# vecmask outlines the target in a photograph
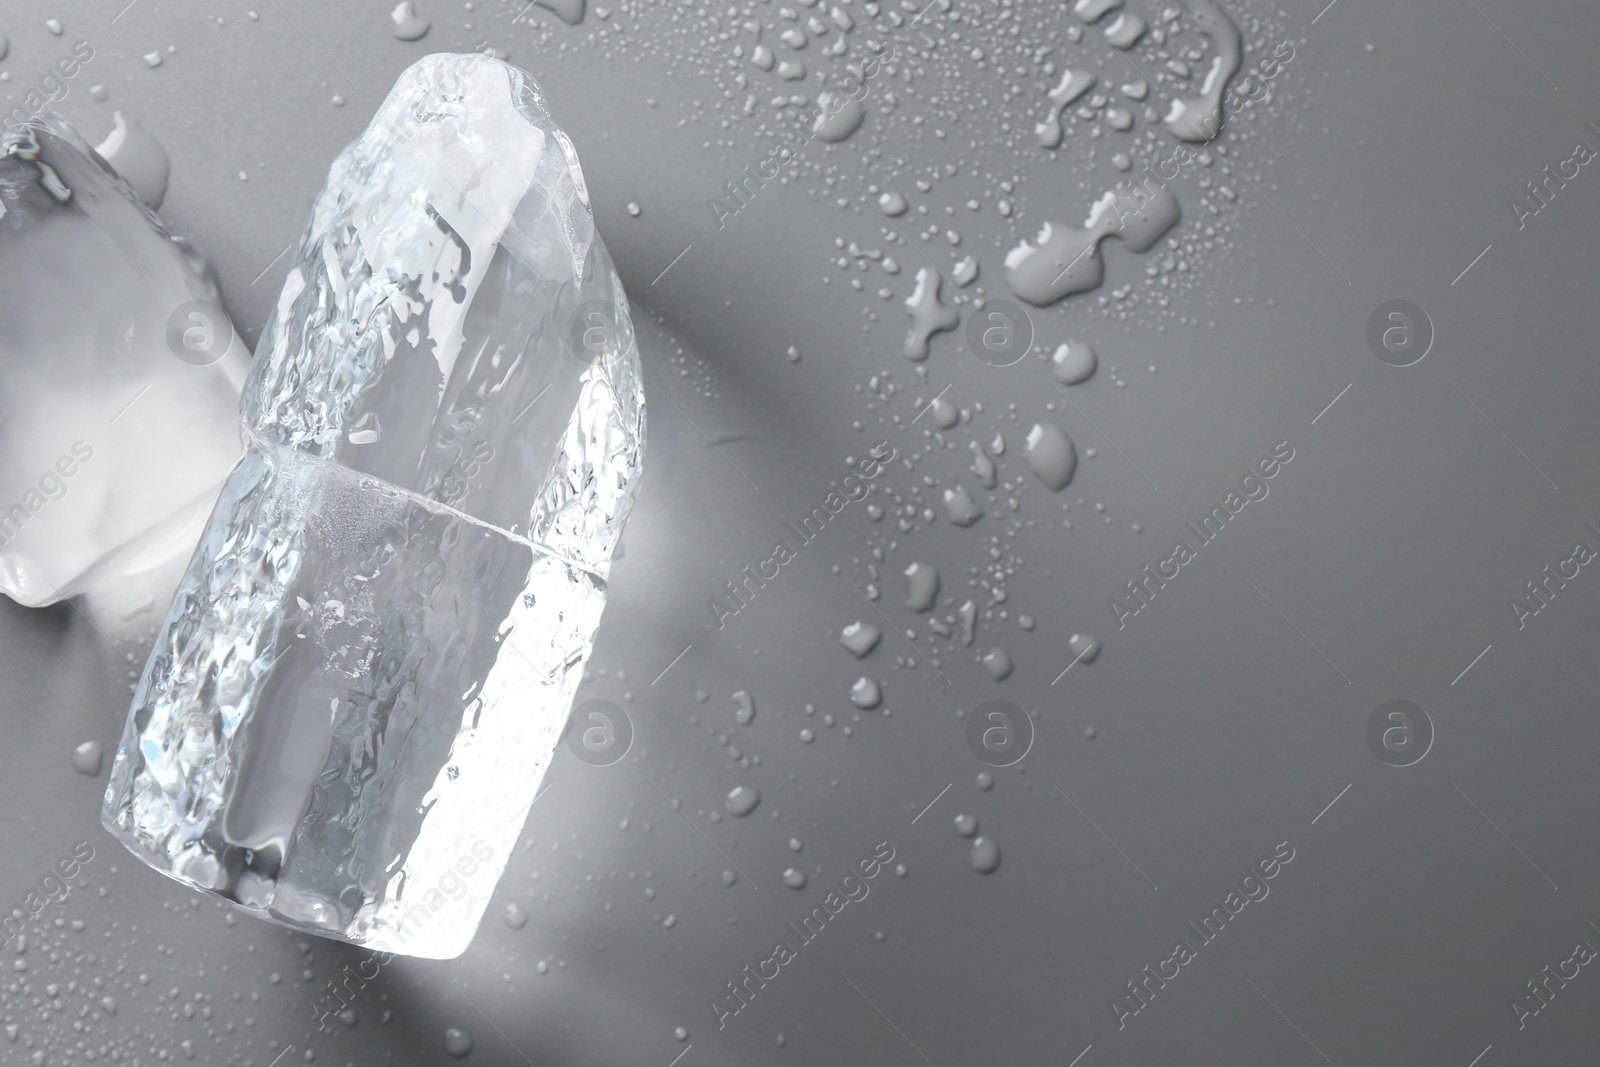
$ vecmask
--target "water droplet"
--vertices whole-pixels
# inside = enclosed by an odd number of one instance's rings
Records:
[[[967,599],[958,610],[962,628],[961,633],[961,639],[963,647],[970,647],[974,640],[977,611],[975,602]]]
[[[1052,370],[1057,381],[1065,385],[1074,385],[1082,383],[1092,376],[1097,368],[1097,355],[1089,344],[1079,341],[1067,341],[1059,345],[1051,358]]]
[[[941,429],[949,429],[955,426],[960,420],[960,412],[953,403],[943,397],[938,397],[933,401],[930,412],[936,425]]]
[[[721,876],[723,884],[730,887],[734,885],[738,880],[738,875],[733,869],[725,869]]]
[[[96,777],[100,774],[103,758],[103,749],[98,741],[87,741],[76,746],[71,757],[71,762],[74,770],[80,774],[91,777]]]
[[[866,114],[863,102],[830,92],[823,92],[818,99],[823,112],[812,126],[812,132],[820,139],[826,142],[838,142],[847,138],[861,126]]]
[[[985,791],[992,789],[995,780],[992,774],[987,772],[980,772],[976,777],[975,783],[978,789]]]
[[[586,6],[586,0],[533,0],[540,6],[552,11],[568,25],[576,25],[582,22]]]
[[[841,631],[840,638],[841,644],[857,658],[863,658],[876,646],[881,637],[881,630],[874,624],[857,621],[847,626]]]
[[[1062,142],[1064,134],[1061,118],[1063,111],[1096,84],[1096,79],[1093,75],[1069,70],[1063,70],[1061,79],[1055,88],[1048,93],[1050,105],[1044,120],[1036,125],[1035,132],[1040,145],[1047,148],[1057,148]]]
[[[996,681],[1003,680],[1013,672],[1013,664],[1008,654],[1002,648],[996,647],[983,655],[982,664]]]
[[[626,206],[627,213],[632,217],[638,217],[642,214],[642,209],[637,203],[629,202]]]
[[[815,739],[815,732],[809,728],[803,728],[799,733],[800,740],[805,743],[812,743]]]
[[[735,717],[737,725],[748,725],[752,722],[755,715],[755,710],[752,697],[747,691],[741,690],[733,693],[732,698],[736,705]]]
[[[688,1032],[686,1028],[679,1026],[674,1029],[674,1035],[675,1039],[681,1042],[687,1040],[688,1036]]]
[[[1092,726],[1086,726],[1084,729],[1084,735],[1086,738],[1091,740],[1095,738],[1097,734],[1096,728]]]
[[[103,84],[95,84],[90,87],[89,92],[92,99],[97,102],[104,102],[108,99],[109,94]]]
[[[430,22],[417,12],[412,0],[403,0],[391,11],[392,30],[395,37],[404,41],[417,41],[426,34],[430,27]]]
[[[1186,0],[1196,27],[1212,39],[1213,56],[1199,95],[1175,98],[1164,121],[1176,136],[1192,143],[1204,143],[1215,137],[1223,121],[1221,103],[1228,82],[1239,69],[1242,56],[1240,31],[1213,0]]]
[[[1052,423],[1036,423],[1025,439],[1025,454],[1028,465],[1043,484],[1055,491],[1063,490],[1072,480],[1078,461],[1075,447],[1064,431]]]
[[[909,582],[909,594],[906,602],[907,606],[918,612],[930,610],[935,606],[936,597],[940,587],[940,576],[937,568],[929,564],[914,561],[904,572]]]
[[[1122,11],[1104,31],[1107,41],[1118,49],[1127,50],[1133,47],[1148,30],[1148,24],[1140,15]]]
[[[905,357],[917,363],[926,359],[930,351],[930,339],[935,333],[953,330],[960,324],[960,314],[955,309],[944,306],[940,301],[941,276],[928,267],[919,268],[912,294],[905,303],[912,322],[903,350]]]
[[[1116,236],[1132,251],[1145,252],[1179,221],[1182,212],[1176,198],[1165,185],[1110,190],[1093,204],[1083,228],[1046,220],[1031,244],[1025,240],[1005,255],[1007,284],[1019,298],[1039,306],[1051,304],[1066,296],[1096,288],[1102,283],[1105,271],[1098,244],[1107,237]]]
[[[970,860],[973,870],[981,874],[988,874],[994,872],[1000,864],[1000,851],[998,845],[990,838],[981,836],[974,839],[970,852]]]
[[[784,870],[782,877],[785,885],[792,889],[798,890],[804,888],[808,881],[804,872],[796,868],[791,867]]]
[[[966,814],[959,814],[954,817],[953,823],[957,833],[964,838],[973,838],[977,833],[978,821],[975,816]]]
[[[515,930],[521,930],[527,923],[527,914],[520,904],[512,902],[506,905],[503,912],[503,920],[508,927]]]
[[[887,190],[879,195],[877,205],[880,211],[887,216],[894,217],[901,215],[908,209],[908,204],[903,195],[893,190]]]
[[[798,852],[802,850],[803,844],[798,838],[792,837],[789,839],[788,846],[791,851]]]
[[[1093,635],[1074,633],[1069,637],[1069,648],[1076,660],[1085,663],[1093,663],[1102,648],[1100,643]]]
[[[465,1058],[471,1051],[473,1047],[472,1037],[465,1031],[454,1027],[446,1029],[444,1036],[444,1044],[446,1052],[452,1057],[458,1059]]]
[[[977,279],[979,272],[979,265],[975,257],[968,255],[958,261],[952,270],[950,275],[952,283],[959,287],[965,287]]]
[[[959,527],[970,527],[983,516],[983,509],[973,498],[964,485],[958,485],[954,488],[943,490],[943,500],[949,522]]]
[[[729,792],[725,801],[725,805],[730,813],[738,817],[744,817],[753,812],[760,802],[759,792],[752,788],[745,786],[738,786]]]
[[[971,469],[986,489],[993,489],[998,483],[998,468],[992,459],[984,450],[981,443],[975,440],[968,443],[974,455],[974,461]]]
[[[852,686],[848,697],[854,705],[863,709],[870,709],[877,706],[881,702],[882,696],[881,689],[878,683],[869,677],[861,676]]]

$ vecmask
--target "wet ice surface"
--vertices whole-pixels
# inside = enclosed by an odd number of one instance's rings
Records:
[[[363,136],[335,160],[244,391],[248,455],[231,476],[173,604],[135,699],[105,798],[105,825],[150,865],[282,924],[403,954],[450,958],[464,949],[488,903],[551,757],[604,605],[605,582],[642,462],[643,414],[638,359],[623,293],[594,229],[578,159],[526,74],[488,57],[436,55],[405,72]]]
[[[9,136],[0,163],[0,287],[7,311],[0,335],[0,591],[30,607],[108,588],[191,548],[196,526],[240,450],[235,407],[248,356],[221,310],[210,269],[191,248],[178,242],[70,127],[41,122]]]

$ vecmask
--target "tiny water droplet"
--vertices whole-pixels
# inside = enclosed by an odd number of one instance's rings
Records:
[[[523,928],[527,921],[527,914],[520,904],[513,902],[506,904],[503,914],[503,919],[506,925],[512,929],[519,930]]]
[[[464,1058],[472,1051],[473,1041],[471,1037],[466,1031],[454,1027],[446,1029],[444,1036],[444,1044],[447,1054],[456,1059]]]
[[[909,584],[909,593],[906,603],[914,611],[920,612],[929,610],[934,607],[937,594],[940,587],[940,576],[936,566],[914,561],[904,572]]]
[[[738,817],[744,817],[753,812],[760,802],[760,793],[754,789],[746,786],[737,786],[728,793],[725,804],[730,813]]]
[[[1059,344],[1051,358],[1052,369],[1055,379],[1065,385],[1077,385],[1087,380],[1094,374],[1098,364],[1097,354],[1089,344],[1079,341],[1069,341]]]
[[[882,697],[881,688],[875,680],[862,675],[852,686],[849,695],[851,702],[856,706],[863,709],[869,709],[875,707],[881,702]]]
[[[798,890],[804,888],[808,881],[804,872],[796,868],[791,867],[784,870],[782,877],[785,885],[792,889]]]
[[[1028,465],[1042,483],[1055,492],[1064,489],[1071,481],[1077,467],[1077,456],[1075,447],[1064,431],[1053,423],[1036,423],[1028,433],[1025,442],[1025,454]]]
[[[943,490],[943,501],[949,521],[954,525],[965,528],[974,524],[984,513],[982,508],[973,498],[964,485],[958,485],[954,488]]]
[[[983,665],[994,680],[999,681],[1003,680],[1013,672],[1013,664],[1008,654],[1002,648],[994,647],[981,658]]]
[[[394,37],[403,41],[417,41],[428,32],[431,24],[417,12],[412,0],[404,0],[391,11]]]
[[[1076,660],[1085,663],[1092,663],[1097,658],[1101,647],[1100,643],[1093,635],[1074,633],[1069,638],[1069,649]]]
[[[840,638],[841,644],[857,658],[863,658],[876,646],[881,637],[881,630],[874,624],[857,621],[845,627],[841,632]]]
[[[1000,851],[998,845],[989,837],[977,837],[973,842],[970,853],[970,860],[973,870],[981,874],[989,874],[996,870],[1000,864]]]
[[[74,750],[71,759],[72,766],[77,773],[91,777],[96,777],[100,774],[103,758],[103,749],[98,741],[87,741],[78,745]]]
[[[957,833],[964,838],[971,838],[976,835],[978,828],[978,821],[975,816],[967,814],[959,814],[954,818],[953,823]]]

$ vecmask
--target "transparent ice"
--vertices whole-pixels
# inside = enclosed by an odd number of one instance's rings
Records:
[[[6,294],[0,332],[0,592],[25,605],[40,607],[187,555],[219,486],[241,451],[236,408],[249,357],[224,315],[209,268],[191,248],[172,236],[119,176],[64,121],[39,118],[6,134],[0,159],[0,293]]]
[[[429,55],[404,72],[366,131],[335,160],[253,365],[241,402],[248,453],[229,477],[136,692],[104,802],[104,824],[150,866],[286,926],[406,955],[450,959],[467,947],[513,847],[560,735],[603,609],[609,564],[631,504],[642,460],[644,413],[638,358],[624,293],[594,227],[578,159],[528,74],[486,55]]]

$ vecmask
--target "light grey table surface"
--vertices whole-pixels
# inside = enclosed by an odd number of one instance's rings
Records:
[[[597,768],[560,753],[472,949],[454,962],[397,959],[354,998],[354,1025],[319,1035],[310,1001],[363,952],[252,921],[147,870],[99,829],[100,778],[72,771],[75,744],[116,745],[129,695],[128,664],[69,606],[31,612],[0,600],[0,732],[7,758],[0,906],[16,901],[78,840],[94,845],[72,893],[2,953],[0,1063],[136,1062],[422,1064],[447,1062],[446,1029],[471,1034],[469,1061],[503,1064],[1313,1064],[1478,1067],[1591,1062],[1600,1033],[1600,971],[1584,965],[1520,1025],[1512,1002],[1585,943],[1600,947],[1595,644],[1600,582],[1587,567],[1521,629],[1509,602],[1581,540],[1600,548],[1594,243],[1600,180],[1587,165],[1520,229],[1508,202],[1582,140],[1600,148],[1600,10],[1576,0],[1221,2],[1245,30],[1249,64],[1285,39],[1296,51],[1265,102],[1223,131],[1224,155],[1175,179],[1185,250],[1132,254],[1108,241],[1104,286],[1030,313],[1041,352],[1078,337],[1100,350],[1100,372],[1061,397],[1039,352],[1010,368],[987,367],[964,349],[975,294],[1005,300],[1004,253],[1050,218],[1076,223],[1118,174],[1110,155],[1176,144],[1140,113],[1132,136],[1075,122],[1057,153],[1033,140],[1057,64],[1093,69],[1109,87],[1161,63],[1150,42],[1120,54],[1057,0],[954,0],[899,31],[853,2],[852,56],[871,38],[900,40],[900,68],[870,89],[865,126],[840,145],[811,144],[787,184],[769,183],[720,228],[705,201],[769,150],[773,96],[816,93],[837,28],[793,53],[776,36],[830,7],[653,2],[599,3],[574,27],[539,6],[425,3],[422,41],[395,40],[385,2],[183,4],[154,0],[0,2],[7,109],[78,39],[95,51],[56,109],[98,141],[119,107],[159,138],[173,161],[163,218],[211,257],[240,330],[255,340],[328,166],[413,58],[488,43],[534,74],[579,150],[599,224],[637,309],[651,418],[645,479],[582,696],[622,704],[636,731],[625,759]],[[913,508],[909,531],[852,504],[720,630],[707,604],[880,439],[899,453],[868,503]],[[1270,487],[1120,630],[1108,602],[1281,441],[1295,452]],[[722,1026],[708,1004],[884,841],[896,862]],[[972,253],[981,269],[925,364],[901,356],[914,275]],[[1032,750],[983,790],[963,715],[997,697],[1035,711]],[[1425,359],[1398,369],[1368,350],[1367,318],[1393,298],[1420,304],[1437,334]],[[1368,717],[1393,698],[1424,707],[1435,737],[1421,763],[1388,766],[1367,745]],[[971,648],[936,637],[904,601],[912,561],[939,566],[941,618],[972,597],[983,614]],[[1026,469],[1023,434],[1041,418],[1060,423],[1084,454],[1071,487],[1052,494]],[[1212,942],[1192,930],[1261,858],[1286,841],[1294,857]],[[1133,1016],[1110,1007],[1183,939],[1196,955]],[[749,22],[808,78],[787,83],[751,64]],[[969,441],[1007,442],[993,494],[972,475]],[[985,506],[970,529],[949,523],[938,494],[960,482]],[[956,815],[1001,847],[998,871],[975,873]],[[879,647],[858,663],[838,638],[857,619],[883,627]],[[914,210],[886,222],[854,187],[900,189]],[[923,409],[944,388],[970,421],[940,433]],[[881,682],[889,716],[848,702],[859,675]],[[1096,662],[1073,665],[1067,637],[1081,630],[1104,642]],[[730,818],[723,798],[741,784],[762,794],[754,814]],[[1016,668],[997,684],[977,658],[998,645]],[[1165,256],[1184,259],[1167,286],[1143,284]],[[753,694],[755,721],[735,725],[737,690]],[[893,256],[897,275],[835,242]]]

